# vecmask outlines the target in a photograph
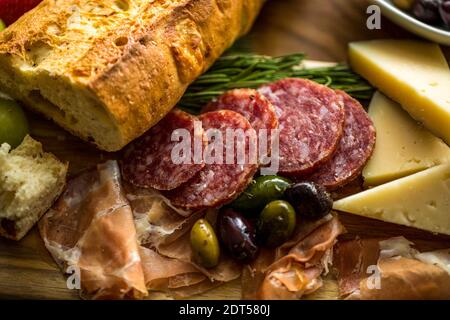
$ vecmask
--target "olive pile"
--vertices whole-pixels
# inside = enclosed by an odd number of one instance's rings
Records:
[[[412,15],[418,19],[428,24],[438,25],[444,23],[450,29],[450,0],[393,0],[394,4],[401,9],[411,12]]]
[[[246,263],[250,262],[258,255],[260,245],[270,248],[277,247],[290,239],[298,223],[302,223],[302,221],[320,219],[329,213],[332,207],[332,199],[324,188],[311,182],[292,183],[289,179],[277,176],[260,176],[254,180],[244,192],[234,201],[220,210],[217,219],[218,238],[209,223],[205,219],[200,219],[191,230],[191,244],[196,262],[205,267],[213,267],[218,264],[220,255],[220,243],[223,247],[234,259]]]

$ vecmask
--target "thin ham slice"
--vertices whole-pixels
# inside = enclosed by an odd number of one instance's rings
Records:
[[[309,223],[299,224],[292,240],[282,245],[274,251],[262,250],[254,263],[244,268],[242,280],[242,291],[243,299],[261,299],[265,300],[280,299],[298,299],[305,295],[313,292],[322,286],[320,276],[326,270],[330,261],[331,251],[336,239],[345,230],[336,217],[328,216],[321,220]]]
[[[412,243],[402,237],[386,239],[358,239],[346,241],[338,244],[335,249],[334,266],[337,272],[340,297],[346,299],[372,299],[391,300],[404,299],[408,300],[417,299],[450,299],[450,273],[447,267],[450,261],[450,249],[440,250],[421,253],[411,247]]]
[[[149,290],[163,291],[194,285],[199,283],[207,279],[207,277],[201,273],[192,265],[178,260],[165,257],[153,250],[145,247],[140,247],[140,251],[143,264],[143,268],[145,276],[146,285]]]
[[[358,290],[362,275],[366,274],[366,271],[369,266],[376,264],[379,253],[379,239],[365,239],[367,240],[356,239],[356,240],[340,242],[336,246],[334,250],[334,259],[333,266],[338,276],[338,282],[340,297],[346,297]]]
[[[158,191],[154,189],[147,189],[136,187],[130,184],[125,183],[124,188],[126,191],[126,196],[132,208],[136,227],[138,240],[141,245],[147,245],[158,249],[161,244],[173,242],[195,223],[204,213],[200,211],[191,213],[186,217],[184,211],[171,206],[170,201],[166,198]]]
[[[169,298],[186,298],[193,295],[202,293],[215,287],[222,284],[220,281],[213,282],[191,264],[175,259],[164,257],[153,250],[145,247],[140,248],[147,289],[150,291],[164,292]]]
[[[39,224],[40,232],[47,248],[55,260],[62,268],[65,273],[69,265],[74,270],[79,270],[82,296],[94,299],[116,299],[143,298],[147,293],[133,218],[131,209],[122,192],[119,167],[115,161],[109,161],[104,164],[98,165],[96,169],[85,172],[68,182],[67,188],[56,203],[42,219]]]
[[[206,218],[214,227],[217,214],[217,210],[201,211],[193,212],[188,218],[178,213],[179,209],[173,207],[167,199],[162,194],[155,190],[138,188],[130,185],[126,185],[126,194],[132,207],[137,231],[137,235],[141,245],[141,251],[148,290],[163,291],[171,297],[181,298],[200,293],[237,278],[241,275],[242,266],[222,252],[219,264],[214,268],[206,269],[196,264],[192,257],[192,250],[190,245],[189,232],[193,224],[200,218]]]
[[[242,266],[234,260],[229,257],[223,252],[221,252],[221,257],[219,263],[216,267],[210,269],[206,269],[196,264],[192,257],[192,251],[189,239],[189,232],[187,232],[179,239],[169,244],[160,246],[158,252],[167,257],[168,257],[189,263],[194,266],[211,280],[214,281],[227,282],[238,278],[241,274]]]

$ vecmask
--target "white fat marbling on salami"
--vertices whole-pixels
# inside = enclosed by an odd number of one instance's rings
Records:
[[[336,91],[344,102],[346,120],[345,118],[344,134],[336,151],[332,158],[322,165],[309,177],[305,180],[313,181],[331,190],[341,186],[351,181],[358,176],[366,163],[369,159],[373,151],[376,139],[376,134],[375,129],[371,120],[359,102],[352,98],[344,92]]]
[[[122,170],[124,179],[137,186],[153,188],[159,190],[170,190],[179,186],[195,176],[204,166],[203,162],[199,163],[195,163],[194,158],[194,140],[203,141],[203,130],[194,130],[194,122],[197,118],[182,111],[178,110],[173,110],[157,124],[148,131],[140,138],[129,145],[126,150],[122,162]],[[180,129],[185,130],[190,133],[191,141],[191,153],[187,163],[176,163],[172,158],[172,151],[179,141],[172,141],[172,135],[175,131]]]
[[[258,133],[260,129],[265,129],[269,130],[278,128],[278,121],[275,108],[264,96],[255,90],[251,89],[235,89],[225,93],[209,104],[204,108],[203,113],[207,112],[223,110],[230,110],[241,114],[249,121],[252,126]]]
[[[222,164],[216,163],[208,164],[189,181],[176,189],[164,192],[164,194],[171,202],[176,207],[192,211],[217,207],[222,205],[232,200],[247,187],[258,168],[258,163],[247,162],[244,164],[238,164],[236,160],[237,159],[236,150],[234,150],[234,158],[235,160],[233,164]],[[240,129],[244,131],[253,129],[249,122],[241,114],[228,110],[220,110],[222,111],[209,112],[201,115],[200,117],[205,131],[209,129],[218,129],[222,133],[224,140],[224,145],[227,145],[226,134],[226,129]],[[248,155],[249,147],[249,143],[246,143],[246,154]],[[226,148],[224,148],[223,159],[226,159]]]

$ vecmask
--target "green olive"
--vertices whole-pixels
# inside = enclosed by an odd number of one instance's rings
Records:
[[[410,10],[412,7],[415,1],[416,0],[393,0],[393,3],[398,7],[403,10]]]
[[[6,27],[3,21],[0,19],[0,32],[4,30]]]
[[[21,107],[17,103],[12,100],[4,99],[0,97],[0,145],[5,142],[12,146],[13,148],[18,146],[22,142],[23,138],[27,135],[29,131],[28,127],[28,123],[24,113]]]
[[[205,219],[199,219],[194,225],[191,230],[190,237],[191,249],[192,247],[195,262],[202,266],[206,268],[211,268],[217,265],[219,261],[220,253],[220,249],[218,240],[213,228],[211,226]]]
[[[294,209],[289,202],[282,200],[275,200],[266,205],[261,213],[257,223],[257,235],[260,242],[269,247],[275,247],[280,245],[287,241],[291,237],[296,225],[296,214]]]
[[[293,183],[288,179],[278,176],[270,175],[272,176],[261,176],[252,181],[248,188],[235,200],[229,205],[234,209],[239,211],[245,214],[250,215],[260,212],[266,205],[268,203],[275,200],[282,199],[284,191]]]

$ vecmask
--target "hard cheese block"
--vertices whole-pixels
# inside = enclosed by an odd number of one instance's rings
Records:
[[[408,115],[399,105],[379,92],[377,92],[374,96],[369,107],[369,114],[376,128],[377,136],[377,142],[372,156],[363,171],[364,180],[366,185],[377,185],[403,177],[439,164],[450,163],[450,148],[443,141],[432,134]]]
[[[352,68],[388,96],[400,104],[412,117],[421,122],[434,133],[445,140],[450,145],[450,72],[446,61],[438,45],[419,41],[401,40],[376,40],[365,42],[350,43],[349,57]]]
[[[346,212],[380,220],[430,231],[436,233],[440,233],[450,235],[450,164],[443,164],[420,172],[362,192],[340,200],[336,201],[332,207],[336,210]]]

